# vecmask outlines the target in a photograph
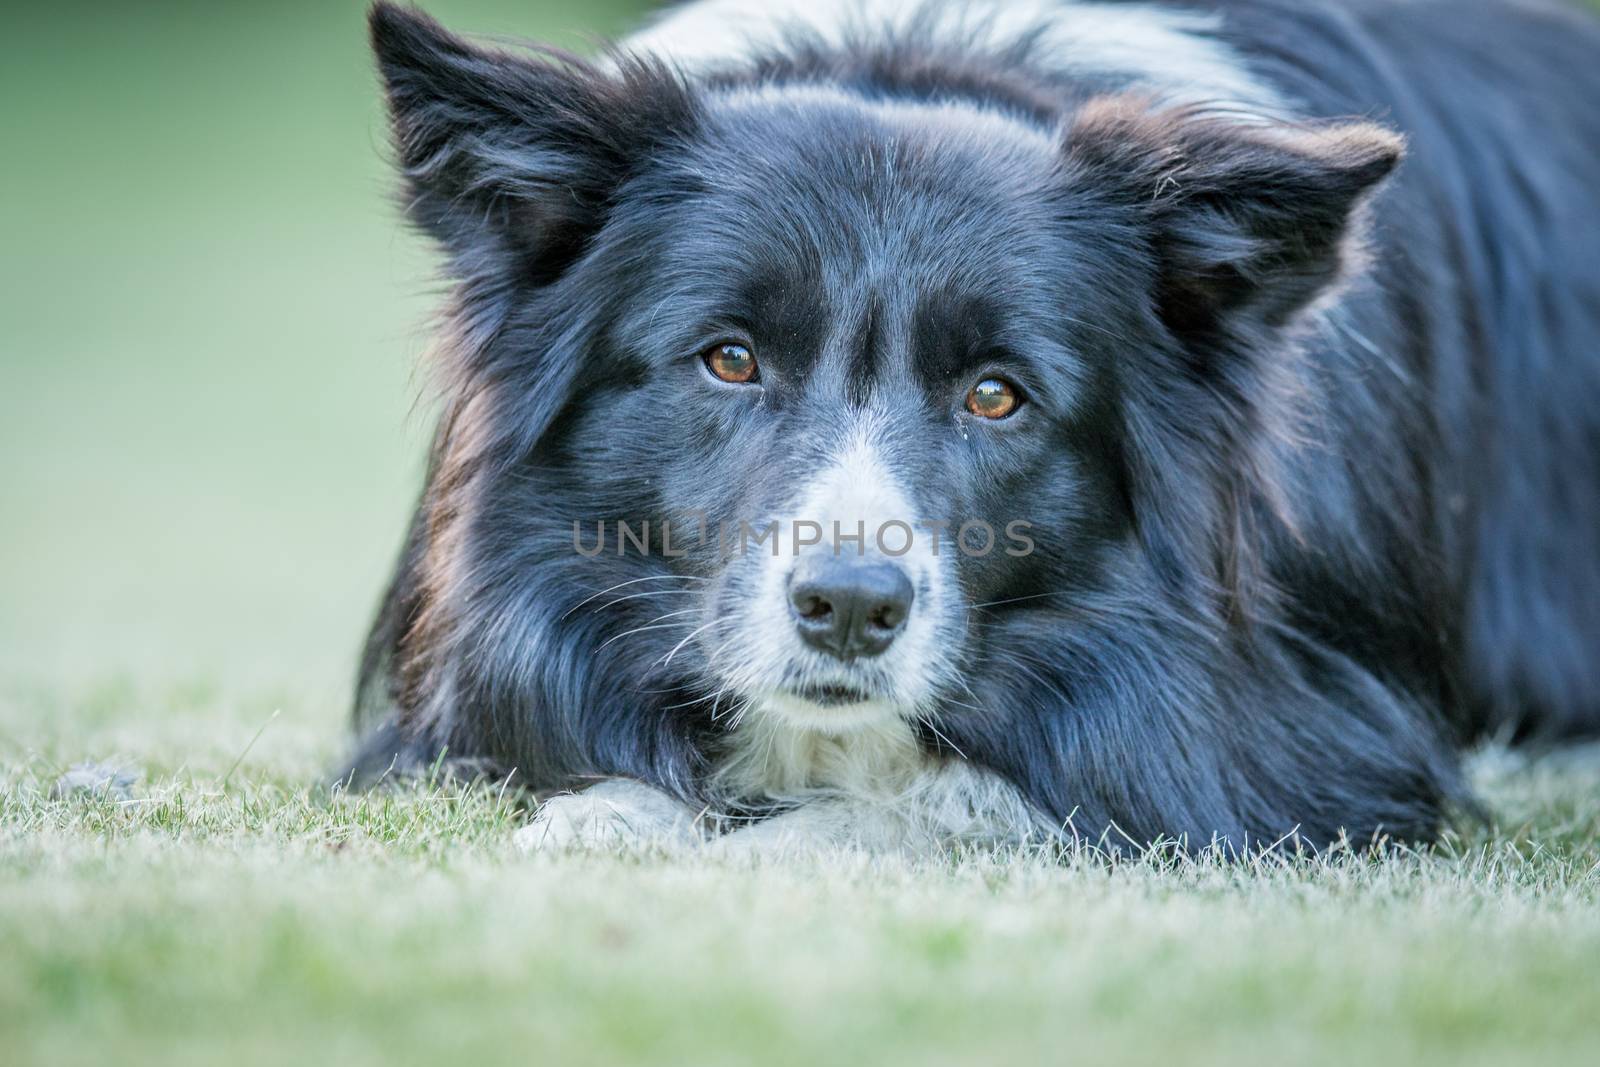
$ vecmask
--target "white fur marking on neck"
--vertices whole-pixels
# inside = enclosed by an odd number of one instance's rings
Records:
[[[1120,78],[1168,103],[1204,104],[1268,112],[1284,109],[1279,94],[1252,74],[1238,55],[1215,36],[1221,17],[1147,4],[1112,4],[1087,0],[953,0],[930,4],[922,0],[700,0],[672,10],[648,28],[622,43],[631,50],[663,55],[691,71],[736,65],[749,54],[782,45],[785,36],[800,32],[833,47],[914,30],[973,47],[1002,47],[1039,31],[1037,56],[1062,73]]]

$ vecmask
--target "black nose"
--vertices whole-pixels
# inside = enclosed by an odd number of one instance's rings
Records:
[[[846,660],[877,655],[885,651],[905,626],[916,593],[910,579],[900,567],[887,562],[870,562],[823,555],[802,559],[791,576],[789,591],[790,604],[800,636],[812,647]]]

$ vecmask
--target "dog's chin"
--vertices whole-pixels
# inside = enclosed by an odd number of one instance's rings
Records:
[[[902,718],[898,705],[864,692],[840,686],[819,686],[803,690],[773,690],[758,695],[754,701],[762,712],[794,728],[829,735],[842,735],[882,725]]]

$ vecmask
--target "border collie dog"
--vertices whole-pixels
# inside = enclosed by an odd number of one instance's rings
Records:
[[[434,363],[443,404],[426,486],[365,656],[356,709],[362,740],[344,775],[359,785],[444,762],[525,785],[543,800],[521,840],[530,847],[617,847],[641,840],[738,851],[830,846],[906,852],[1051,841],[1243,851],[1436,837],[1453,811],[1471,808],[1458,757],[1478,737],[1560,740],[1600,726],[1600,23],[1554,0],[969,0],[702,0],[673,8],[599,59],[467,42],[415,11],[380,2],[370,18],[410,218],[442,249],[453,289]]]

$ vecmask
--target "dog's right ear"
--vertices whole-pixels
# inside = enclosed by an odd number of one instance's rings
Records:
[[[608,70],[556,52],[517,52],[479,48],[452,34],[421,12],[383,1],[373,5],[369,18],[371,40],[386,92],[410,218],[449,249],[459,275],[508,269],[532,284],[548,284],[571,264],[600,225],[614,190],[662,138],[684,132],[693,120],[692,100],[682,83],[657,64],[621,58]]]

